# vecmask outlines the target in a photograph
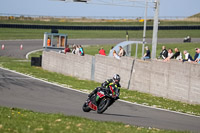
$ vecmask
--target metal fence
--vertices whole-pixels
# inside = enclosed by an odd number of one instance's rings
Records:
[[[0,24],[0,27],[3,28],[15,28],[32,29],[52,29],[69,30],[143,30],[143,26],[65,26],[49,25],[36,25],[20,24]],[[159,26],[158,30],[200,30],[200,25],[198,26]],[[153,26],[148,26],[147,25],[146,30],[153,30]]]

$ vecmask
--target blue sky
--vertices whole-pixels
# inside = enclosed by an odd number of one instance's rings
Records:
[[[0,13],[16,14],[35,15],[57,16],[144,16],[144,8],[132,7],[113,6],[103,5],[99,5],[80,3],[71,3],[61,2],[46,0],[0,0]],[[200,0],[160,0],[161,2],[160,8],[160,12],[159,16],[190,16],[197,13],[200,13]],[[149,8],[148,11],[148,16],[153,16],[155,11],[151,8]]]

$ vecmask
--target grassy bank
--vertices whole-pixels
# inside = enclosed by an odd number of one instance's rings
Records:
[[[139,20],[130,20],[126,19],[120,20],[99,20],[93,19],[89,20],[85,19],[49,19],[49,21],[46,21],[46,18],[44,21],[36,20],[22,20],[18,19],[14,20],[9,19],[11,20],[0,20],[0,23],[3,24],[27,24],[44,25],[55,25],[72,26],[143,26],[144,24],[143,22],[139,22]],[[170,20],[160,20],[160,26],[177,26],[196,25],[200,25],[200,23],[197,21],[182,21],[174,20],[176,21]],[[153,24],[153,20],[149,20],[151,19],[147,20],[147,26],[152,26]],[[198,20],[200,19],[195,19]]]
[[[120,133],[181,133],[180,131],[160,130],[161,129],[151,128],[145,128],[132,126],[123,124],[124,123],[110,122],[105,122],[90,120],[89,119],[72,116],[67,116],[60,114],[51,114],[41,113],[25,110],[13,108],[0,107],[0,132],[3,133],[39,133],[37,132],[44,133],[61,133],[65,132],[70,133]]]
[[[85,38],[92,38],[90,39],[99,38],[124,38],[125,40],[126,32],[127,31],[109,30],[104,31],[102,30],[59,30],[59,34],[60,33],[68,34],[68,38],[70,39]],[[4,28],[0,28],[0,40],[6,40],[25,39],[43,39],[44,33],[45,32],[50,32],[50,30],[40,29],[24,29]],[[200,30],[160,30],[158,33],[158,37],[161,38],[183,38],[189,35],[193,38],[199,38],[200,32]],[[128,31],[130,40],[131,39],[140,38],[142,38],[143,32],[144,31],[140,30],[138,31]],[[152,31],[148,30],[146,33],[146,38],[152,38]]]

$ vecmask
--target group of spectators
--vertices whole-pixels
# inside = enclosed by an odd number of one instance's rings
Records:
[[[184,62],[186,61],[195,63],[199,63],[200,65],[200,48],[195,48],[195,53],[196,51],[194,58],[189,54],[187,50],[185,50],[183,51],[184,57],[184,59],[182,55],[182,54],[178,48],[176,48],[175,47],[174,52],[173,54],[173,49],[169,48],[167,51],[166,46],[162,46],[162,51],[161,49],[160,56],[159,55],[158,59],[162,59],[165,62],[170,61],[168,60],[174,59]],[[147,45],[145,48],[146,49],[146,53],[144,54],[142,58],[143,60],[150,59],[151,57],[150,51]]]
[[[113,57],[117,59],[119,59],[123,56],[126,56],[126,52],[125,51],[122,47],[123,46],[119,46],[119,53],[116,52],[116,50],[113,50]],[[114,47],[111,47],[111,51],[113,48]]]
[[[182,56],[182,54],[178,48],[175,48],[174,51],[176,53],[173,53],[173,50],[170,48],[167,50],[165,46],[162,46],[162,51],[160,52],[160,56],[159,58],[164,60],[164,62],[166,62],[170,60],[170,59],[174,59],[179,60],[184,62],[186,61],[190,62],[199,63],[200,65],[200,50],[199,48],[195,48],[195,53],[196,51],[194,58],[192,58],[192,57],[188,52],[187,50],[184,50],[183,53],[185,57],[184,59]]]
[[[67,44],[64,50],[65,55],[66,53],[70,53],[70,52],[77,55],[84,56],[84,51],[82,46],[80,45],[75,45],[75,43],[72,47],[72,52],[70,48],[69,49],[69,44],[68,46]]]
[[[178,48],[175,48],[173,54],[173,49],[169,48],[167,51],[166,46],[162,46],[162,51],[161,49],[160,56],[159,55],[158,59],[162,59],[165,62],[170,61],[168,60],[174,59],[179,60],[183,62],[187,61],[190,62],[199,63],[200,65],[200,48],[195,48],[195,53],[196,51],[194,58],[189,54],[187,50],[183,50],[184,58],[183,58],[182,54]],[[84,56],[84,51],[81,45],[76,45],[74,44],[72,48],[72,51],[70,50],[69,45],[66,45],[66,48],[64,49],[64,53],[71,52],[74,54],[81,55],[79,56]],[[119,51],[117,54],[116,50],[113,50],[113,57],[117,59],[120,59],[121,57],[126,55],[126,51],[121,47],[123,46],[119,46]],[[146,51],[142,58],[143,60],[150,59],[151,57],[151,53],[148,46],[146,46],[145,49]],[[103,46],[100,50],[99,48],[99,54],[102,55],[106,56],[106,54],[104,49]],[[113,45],[110,50],[110,52],[113,48]]]
[[[113,57],[117,59],[121,59],[119,58],[126,55],[126,54],[125,50],[121,47],[123,46],[119,46],[119,53],[116,52],[116,50],[113,50]],[[104,51],[103,46],[100,50],[99,48],[99,54],[102,55],[106,56],[105,49]],[[113,47],[113,45],[110,50],[110,53],[112,51]]]

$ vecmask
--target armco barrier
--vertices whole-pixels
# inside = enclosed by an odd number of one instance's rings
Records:
[[[133,90],[137,90],[141,92],[150,93],[154,95],[180,101],[196,104],[200,104],[200,65],[186,62],[183,63],[179,61],[173,60],[166,62],[154,60],[149,61],[135,60],[129,57],[123,57],[119,60],[115,59],[111,57],[98,55],[94,56],[87,55],[83,56],[80,56],[72,54],[64,54],[53,52],[45,52],[44,50],[43,54],[42,67],[47,70],[77,77],[82,79],[93,80],[98,82],[102,82],[111,77],[116,73],[120,74],[121,78],[121,83],[122,87],[126,88],[130,85],[129,89]]]
[[[22,24],[0,24],[0,28],[16,28],[33,29],[53,29],[70,30],[143,30],[143,26],[67,26],[51,25],[38,25]],[[161,30],[199,30],[200,28],[200,26],[198,25],[195,25],[191,26],[159,26],[158,29]],[[153,26],[148,26],[147,25],[146,30],[153,30]]]

